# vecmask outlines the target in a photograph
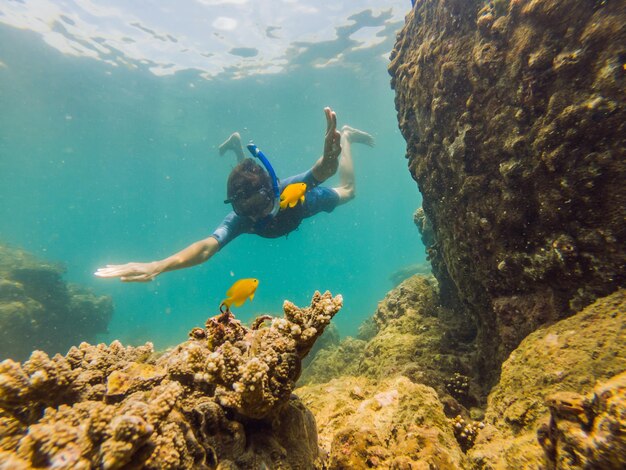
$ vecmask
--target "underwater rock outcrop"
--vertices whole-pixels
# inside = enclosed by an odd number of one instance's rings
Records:
[[[299,308],[285,300],[283,318],[259,317],[249,329],[227,312],[209,319],[205,328],[193,328],[188,341],[156,358],[151,343],[141,347],[124,347],[118,342],[95,346],[85,343],[71,349],[66,356],[52,356],[36,350],[24,364],[9,360],[0,363],[0,461],[15,469],[38,467],[71,468],[159,468],[249,469],[254,468],[322,468],[314,417],[292,393],[301,368],[301,361],[342,305],[342,297],[316,292],[309,307]]]
[[[622,290],[599,300],[579,313],[550,326],[539,329],[527,337],[503,364],[500,382],[490,394],[485,419],[486,426],[480,433],[469,457],[477,468],[622,468],[626,459],[626,444],[624,431],[626,424],[626,392],[623,373],[626,369],[626,290]],[[560,460],[564,462],[568,453],[581,454],[568,465],[549,466]],[[597,381],[605,384],[596,386]]]
[[[470,393],[468,381],[463,393],[455,393],[456,387],[450,386],[455,375],[461,377],[469,373],[475,333],[473,325],[469,319],[463,320],[439,304],[437,282],[432,276],[414,275],[386,294],[368,324],[373,331],[362,338],[345,338],[337,345],[320,351],[303,373],[300,384],[323,383],[342,376],[361,376],[376,380],[403,375],[416,382],[435,388],[441,398],[447,397],[451,402],[452,407],[458,410],[459,403],[470,408],[478,401],[474,393]]]
[[[106,333],[108,325],[113,313],[112,299],[107,296],[97,296],[89,290],[78,285],[66,284],[62,278],[64,269],[59,265],[44,262],[21,250],[13,249],[0,244],[0,359],[9,358],[20,360],[27,358],[31,351],[40,349],[52,354],[59,352],[65,353],[72,345],[85,341],[94,341],[98,333]]]
[[[423,209],[432,226],[434,242],[429,251],[434,272],[447,299],[454,295],[468,309],[479,327],[480,370],[488,385],[496,381],[500,364],[524,337],[540,326],[570,315],[626,283],[626,109],[626,9],[623,1],[535,0],[422,0],[415,3],[397,40],[389,68],[396,97],[399,126],[407,144],[409,168],[423,196]]]
[[[474,468],[478,469],[539,468],[596,468],[619,469],[626,461],[626,377],[626,290],[622,289],[595,302],[578,313],[549,326],[542,327],[525,338],[503,364],[501,378],[490,394],[486,413],[476,406],[477,385],[467,377],[455,371],[468,357],[472,344],[459,342],[458,323],[451,322],[437,303],[436,283],[432,279],[416,276],[389,293],[380,304],[372,322],[380,330],[373,338],[357,340],[361,347],[343,364],[338,353],[350,351],[346,347],[321,351],[311,365],[317,367],[306,384],[295,390],[315,416],[321,445],[330,455],[329,468],[426,468]],[[412,349],[412,342],[397,341],[392,332],[402,332],[401,338],[408,334],[425,336],[418,343],[427,347]],[[374,344],[383,345],[376,350],[370,361],[364,361],[364,351]],[[423,315],[440,315],[437,323],[424,322]],[[429,325],[428,331],[421,331],[415,325]],[[387,341],[373,342],[380,333]],[[448,357],[441,347],[446,345],[451,348]],[[444,460],[433,460],[431,450]],[[329,372],[340,373],[329,379]]]

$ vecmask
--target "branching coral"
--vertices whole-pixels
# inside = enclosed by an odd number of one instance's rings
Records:
[[[264,418],[279,402],[287,400],[301,372],[300,360],[305,356],[342,305],[342,296],[332,297],[329,292],[323,295],[317,292],[314,296],[310,307],[301,309],[286,300],[283,306],[286,318],[274,318],[267,328],[247,329],[228,312],[207,320],[205,337],[179,346],[180,354],[175,354],[169,361],[177,362],[179,357],[185,357],[184,362],[172,365],[180,376],[193,377],[195,381],[217,385],[216,396],[223,406],[236,409],[240,414],[253,418]]]
[[[150,343],[140,347],[123,347],[117,340],[108,346],[82,344],[71,349],[65,357],[58,355],[51,357],[36,350],[24,364],[9,360],[0,363],[0,459],[16,468],[42,467],[71,468],[214,468],[232,464],[234,468],[314,468],[320,464],[314,420],[306,409],[290,396],[301,369],[301,361],[342,305],[342,297],[316,292],[309,307],[299,308],[285,301],[285,318],[272,318],[269,326],[263,328],[264,317],[251,329],[245,327],[228,312],[209,319],[204,329],[193,328],[188,341],[157,358]],[[297,440],[289,438],[291,434],[304,437]]]

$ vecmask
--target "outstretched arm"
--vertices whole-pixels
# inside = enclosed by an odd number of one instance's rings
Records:
[[[218,251],[219,247],[217,240],[213,237],[209,237],[203,240],[197,241],[179,252],[159,261],[144,263],[133,262],[120,265],[108,265],[103,268],[99,268],[94,274],[99,277],[108,278],[120,278],[121,281],[128,282],[145,282],[152,281],[155,277],[164,272],[190,267],[205,262],[210,258]]]
[[[340,143],[341,135],[337,130],[337,117],[335,112],[327,106],[324,110],[326,116],[327,128],[325,136],[323,156],[318,159],[312,169],[313,175],[318,182],[322,182],[334,175],[338,167],[338,159],[341,152],[341,147]]]

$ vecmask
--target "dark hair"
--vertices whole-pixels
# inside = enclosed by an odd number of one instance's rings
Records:
[[[269,205],[273,200],[272,186],[272,182],[271,178],[265,170],[250,158],[246,158],[233,169],[229,176],[227,184],[227,199],[224,203],[232,203],[233,208],[238,215],[243,216],[249,216],[262,215],[263,211],[267,209]]]

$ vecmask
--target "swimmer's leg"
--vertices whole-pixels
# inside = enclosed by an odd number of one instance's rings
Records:
[[[238,132],[234,132],[228,139],[219,146],[219,153],[221,157],[229,150],[234,152],[237,159],[237,163],[241,163],[245,158],[245,154],[242,143],[240,135]]]
[[[346,136],[350,143],[361,143],[371,147],[375,147],[375,141],[373,137],[369,133],[344,125],[341,130],[342,137]]]
[[[369,134],[365,132],[345,125],[341,130],[341,156],[338,169],[340,181],[340,185],[332,189],[338,193],[340,200],[339,204],[343,204],[349,201],[355,197],[355,184],[354,169],[352,155],[352,149],[351,145],[354,143],[359,143],[374,147],[374,138]]]

